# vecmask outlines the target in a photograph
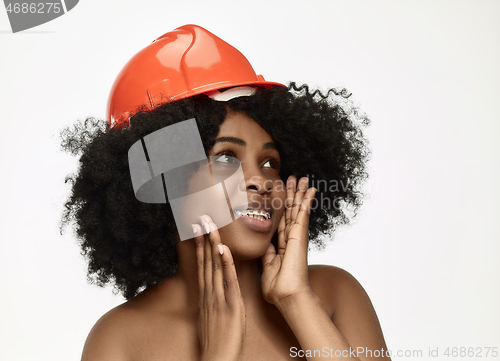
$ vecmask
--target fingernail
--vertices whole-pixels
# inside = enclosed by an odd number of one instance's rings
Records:
[[[204,227],[208,235],[209,233],[210,235],[211,230],[210,229],[210,225],[208,223],[204,223]]]
[[[197,224],[192,224],[193,233],[197,236],[201,234],[201,229],[199,225]]]
[[[204,216],[200,216],[200,218],[202,225],[204,225],[211,222],[211,218],[207,215],[202,215]]]
[[[224,253],[222,245],[218,244],[220,245],[217,245],[217,246],[219,250],[220,255],[223,255],[223,251]]]

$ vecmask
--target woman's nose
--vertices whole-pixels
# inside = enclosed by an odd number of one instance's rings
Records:
[[[272,181],[264,175],[260,169],[256,170],[257,169],[244,169],[243,170],[245,178],[244,181],[244,187],[247,192],[249,191],[254,193],[263,194],[270,192],[272,189]],[[241,187],[243,189],[243,183]]]

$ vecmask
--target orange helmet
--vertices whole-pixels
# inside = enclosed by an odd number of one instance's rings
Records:
[[[224,88],[249,85],[270,87],[276,85],[286,87],[283,84],[265,81],[261,75],[257,75],[248,61],[238,50],[203,28],[195,25],[185,25],[161,36],[131,58],[118,75],[113,85],[109,96],[107,110],[107,121],[113,126],[126,125],[130,116],[132,116],[139,106],[145,106],[151,110],[166,102],[173,101]]]

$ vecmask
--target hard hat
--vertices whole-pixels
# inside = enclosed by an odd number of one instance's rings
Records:
[[[195,25],[185,25],[163,35],[132,57],[119,73],[113,85],[108,99],[107,112],[107,121],[113,126],[123,126],[127,124],[129,117],[133,115],[139,106],[144,106],[151,110],[165,103],[189,97],[203,93],[207,93],[215,99],[226,100],[217,90],[230,87],[251,86],[264,86],[268,88],[274,85],[286,87],[279,83],[265,81],[263,76],[256,74],[248,60],[238,50],[203,28]],[[239,93],[248,96],[248,89],[241,87]]]

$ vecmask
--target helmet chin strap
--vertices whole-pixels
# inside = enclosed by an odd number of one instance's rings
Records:
[[[246,86],[237,86],[239,87],[234,87],[221,92],[219,90],[215,90],[204,93],[209,97],[214,100],[219,101],[227,101],[238,97],[249,96],[253,95],[256,91],[256,87]]]

